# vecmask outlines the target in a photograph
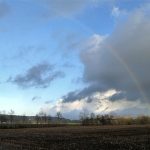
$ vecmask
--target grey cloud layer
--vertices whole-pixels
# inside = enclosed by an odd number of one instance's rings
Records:
[[[41,97],[39,96],[34,96],[32,99],[32,101],[36,101],[41,99]]]
[[[150,18],[143,13],[145,12],[135,12],[128,20],[124,25],[120,27],[113,33],[111,37],[104,42],[104,45],[101,46],[95,51],[91,54],[91,52],[89,49],[86,53],[82,54],[82,60],[85,66],[85,71],[84,76],[87,82],[96,82],[106,85],[108,89],[112,88],[126,93],[127,99],[138,99],[136,98],[145,99],[146,97],[150,98],[150,80],[149,82],[150,71],[148,66],[150,65],[150,58],[149,60],[150,54],[150,40]]]
[[[97,3],[99,1],[91,0],[60,0],[62,1],[58,0],[38,0],[40,1],[47,6],[49,11],[48,12],[47,16],[52,17],[68,17],[72,15],[77,14],[82,11],[82,10],[88,6],[88,4],[93,5]]]
[[[100,92],[106,91],[105,87],[102,87],[98,84],[92,84],[94,85],[90,85],[90,86],[85,88],[80,91],[74,91],[70,92],[66,95],[62,97],[64,102],[68,102],[78,100],[80,100],[86,97],[88,98],[88,102],[89,102],[93,99],[91,99],[91,95],[95,92],[102,91]]]
[[[80,99],[90,95],[90,93],[105,91],[112,89],[119,91],[120,92],[110,97],[110,100],[118,100],[122,99],[135,100],[139,99],[143,101],[149,101],[150,97],[150,79],[149,81],[150,73],[150,68],[149,70],[150,62],[150,21],[150,17],[147,13],[150,9],[148,7],[145,9],[139,9],[132,13],[125,23],[118,26],[111,36],[108,37],[101,42],[100,42],[100,36],[94,36],[94,38],[91,38],[91,44],[87,43],[87,45],[81,54],[81,60],[84,65],[84,74],[83,78],[85,82],[90,83],[90,86],[88,87],[89,91],[85,95],[85,89],[77,93],[76,91],[68,94],[69,95],[64,96],[64,101],[71,101],[76,99]]]
[[[13,78],[11,76],[8,80],[8,82],[10,82],[16,84],[21,87],[24,88],[32,87],[39,88],[47,88],[50,84],[52,81],[56,79],[64,76],[64,73],[60,71],[56,71],[54,70],[54,66],[48,63],[43,63],[39,64],[30,68],[26,73],[22,75],[23,74],[20,74]]]
[[[0,18],[6,15],[10,10],[10,8],[8,4],[3,1],[0,1]]]

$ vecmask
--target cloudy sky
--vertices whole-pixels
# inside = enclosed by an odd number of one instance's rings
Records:
[[[55,115],[57,111],[61,111],[63,115],[68,118],[77,119],[81,111],[85,110],[91,112],[98,114],[110,113],[120,115],[139,115],[143,114],[150,115],[150,22],[150,4],[149,0],[0,0],[0,93],[0,111],[8,113],[12,109],[17,114],[36,115],[39,111],[43,111],[50,115]]]

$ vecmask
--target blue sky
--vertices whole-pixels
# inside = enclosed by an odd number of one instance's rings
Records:
[[[119,30],[121,29],[127,29],[128,23],[130,28],[134,22],[129,19],[141,18],[138,20],[146,21],[146,25],[149,26],[149,15],[146,19],[141,17],[141,11],[145,15],[147,15],[149,11],[149,0],[143,0],[69,0],[0,0],[0,68],[1,72],[0,77],[0,110],[8,112],[12,109],[18,114],[34,115],[40,111],[46,111],[47,114],[55,115],[56,111],[61,111],[67,118],[76,117],[80,111],[85,108],[96,113],[101,113],[105,106],[108,99],[113,106],[108,112],[119,112],[127,108],[122,107],[132,103],[135,113],[135,108],[137,108],[137,114],[140,108],[142,111],[149,100],[145,100],[145,106],[139,108],[140,102],[142,102],[141,97],[136,95],[137,91],[132,92],[137,96],[134,100],[126,95],[113,103],[109,97],[119,95],[117,92],[128,93],[128,89],[126,89],[129,85],[122,86],[114,85],[109,87],[108,84],[103,85],[104,89],[99,88],[91,93],[82,95],[85,88],[93,87],[93,82],[100,85],[103,83],[102,79],[94,80],[102,75],[97,71],[104,67],[102,61],[99,65],[99,59],[105,59],[105,57],[97,58],[100,55],[101,43],[110,43],[119,36],[127,36]],[[89,103],[84,100],[88,97],[96,97],[92,95],[97,92],[101,95],[110,95],[107,100],[102,102],[104,106],[99,110],[94,110],[97,103],[92,103],[93,110],[89,109]],[[139,89],[142,87],[142,93],[148,97],[147,90],[143,84],[142,78],[135,70],[134,75],[137,74]],[[72,90],[74,97],[80,94],[80,96],[73,100],[69,99],[69,94]],[[138,61],[136,60],[130,64],[133,71],[137,66],[132,65]],[[94,49],[99,53],[94,57]],[[149,110],[141,112],[148,114]],[[96,69],[92,65],[98,65]],[[65,103],[65,99],[69,100],[69,102]],[[145,37],[148,41],[149,36]],[[120,43],[115,44],[119,47]],[[92,69],[93,74],[89,73]],[[118,107],[123,109],[119,110],[118,111]],[[144,55],[146,60],[147,59],[146,55]],[[111,72],[113,78],[113,72]]]

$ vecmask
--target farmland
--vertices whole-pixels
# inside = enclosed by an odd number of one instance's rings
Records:
[[[0,129],[0,150],[17,150],[15,149],[22,150],[52,150],[75,150],[79,149],[84,150],[149,150],[150,148],[150,126],[148,125],[137,125],[139,126],[133,125],[124,125],[120,126],[116,125],[117,126],[69,126],[59,127],[39,128],[35,128],[13,129]]]

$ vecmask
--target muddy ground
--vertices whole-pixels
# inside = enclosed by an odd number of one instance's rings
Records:
[[[0,129],[0,150],[17,150],[15,149],[22,150],[150,150],[150,125],[142,126],[135,126],[132,125],[128,126],[78,126],[56,127],[45,128],[13,129]]]

